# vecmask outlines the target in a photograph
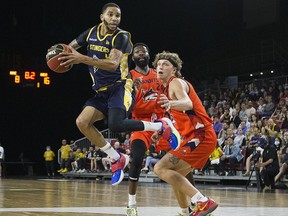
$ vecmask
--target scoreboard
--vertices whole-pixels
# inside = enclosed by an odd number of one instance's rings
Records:
[[[50,77],[48,72],[42,72],[27,70],[20,71],[16,70],[10,70],[9,73],[10,78],[11,76],[11,81],[13,85],[14,86],[27,87],[40,88],[44,87],[48,87],[52,84],[51,83]]]

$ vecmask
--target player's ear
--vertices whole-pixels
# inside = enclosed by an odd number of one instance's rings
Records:
[[[102,14],[100,14],[100,19],[103,23],[104,19],[104,15]]]

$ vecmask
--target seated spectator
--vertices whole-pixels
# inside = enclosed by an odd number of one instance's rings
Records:
[[[107,158],[107,154],[101,150],[98,146],[95,146],[93,157],[94,157],[96,162],[96,166],[95,166],[94,170],[96,170],[96,172],[100,172],[104,171],[104,166],[103,159],[106,158]],[[109,162],[110,166],[109,168],[111,169],[111,160],[109,157],[110,164]],[[108,170],[109,172],[109,169]]]
[[[123,144],[124,144],[125,148],[125,149],[129,147],[130,143],[130,135],[128,132],[126,135],[126,138]]]
[[[210,166],[213,166],[214,172],[216,175],[220,175],[220,172],[221,170],[224,175],[225,171],[226,170],[221,169],[220,165],[219,167],[220,162],[220,158],[223,154],[223,151],[221,147],[217,141],[217,144],[215,149],[211,154],[208,159],[207,162],[200,172],[197,173],[200,174],[204,172],[204,174],[206,170],[209,169]]]
[[[242,130],[242,128],[238,128],[237,132],[238,130],[238,132],[234,139],[234,144],[239,146],[241,148],[246,146],[246,144],[245,135],[243,135]]]
[[[266,104],[265,103],[264,99],[261,97],[260,97],[257,102],[258,108],[257,106],[257,110],[256,110],[259,115],[262,115],[260,114],[264,113],[264,108]]]
[[[88,157],[88,152],[86,147],[85,146],[82,150],[83,157],[80,157],[77,161],[78,171],[76,172],[81,173],[82,173],[86,171],[86,165],[89,164],[90,166],[90,159]]]
[[[267,123],[267,127],[266,125],[265,128],[267,131],[269,136],[272,137],[278,137],[280,133],[280,128],[275,124],[273,119],[271,118],[269,118]]]
[[[154,166],[165,154],[166,152],[164,151],[156,152],[156,149],[155,144],[151,144],[149,148],[149,153],[146,157],[145,161],[145,165],[141,171],[144,172],[148,172],[148,174],[153,174]]]
[[[245,117],[244,117],[240,124],[238,128],[241,128],[242,130],[242,132],[245,136],[246,132],[247,128],[248,130],[248,126],[246,124]]]
[[[275,108],[275,112],[274,112],[271,117],[274,121],[277,126],[281,129],[284,129],[282,128],[283,122],[285,122],[285,117],[287,122],[287,107],[284,105],[283,105],[280,110],[276,110]]]
[[[227,135],[227,131],[228,127],[229,127],[227,123],[223,123],[222,125],[222,129],[220,131],[218,135],[218,141],[221,146],[225,145],[224,144],[224,140],[226,139]]]
[[[246,159],[245,165],[246,167],[246,172],[242,175],[244,176],[248,176],[250,175],[251,167],[254,163],[254,161],[256,154],[260,154],[262,156],[263,151],[266,143],[264,136],[262,136],[260,135],[259,139],[254,138],[253,143],[251,146],[250,151],[251,151],[249,155]],[[247,151],[246,149],[246,153],[247,155]]]
[[[85,160],[84,162],[85,164],[89,163],[90,165],[90,171],[92,172],[96,171],[96,158],[94,156],[94,147],[92,146],[90,146],[89,149],[84,156]]]
[[[237,129],[238,129],[234,123],[232,121],[229,126],[229,127],[232,131],[233,134],[236,135]]]
[[[241,103],[241,110],[240,110],[238,115],[239,115],[240,120],[242,121],[243,119],[246,115],[246,105],[243,101],[243,103]]]
[[[80,170],[81,170],[81,173],[83,168],[84,170],[84,171],[86,170],[82,167],[79,166],[82,166],[81,161],[79,164],[79,159],[84,157],[84,153],[83,155],[81,148],[78,147],[74,153],[73,151],[73,159],[74,159],[71,163],[72,171],[76,172]]]
[[[241,122],[240,117],[239,117],[236,109],[233,109],[232,112],[232,114],[230,118],[230,122],[233,122],[235,124],[236,128],[238,128]]]
[[[261,136],[259,132],[258,128],[254,128],[253,133],[253,135],[250,140],[245,143],[247,143],[246,152],[246,158],[247,158],[252,154],[256,147],[260,146],[259,145],[260,140]]]
[[[218,135],[222,129],[222,122],[221,124],[220,119],[218,115],[214,115],[213,118],[213,127],[216,134],[218,137]]]
[[[252,114],[251,117],[250,125],[251,123],[255,123],[254,124],[257,128],[257,124],[258,118],[257,114]]]
[[[256,114],[256,110],[253,106],[253,102],[252,101],[248,101],[245,112],[249,122],[250,120],[251,122],[251,117],[254,113],[254,116]]]
[[[225,109],[224,112],[220,117],[220,122],[224,123],[224,122],[228,124],[229,126],[230,124],[230,118],[231,118],[229,113],[229,109]]]
[[[265,105],[262,113],[259,113],[259,116],[260,118],[269,116],[270,117],[274,111],[275,107],[275,105],[273,101],[273,99],[271,95],[268,95],[267,97],[267,101],[266,105]]]
[[[280,158],[281,160],[280,169],[279,173],[275,176],[274,181],[275,183],[279,183],[278,182],[286,172],[286,171],[288,167],[288,144],[286,144],[286,145],[282,151],[282,153]]]
[[[264,150],[262,154],[262,162],[259,161],[259,162],[255,164],[255,166],[260,168],[260,173],[264,182],[264,187],[263,191],[267,191],[275,188],[275,184],[274,182],[275,178],[279,171],[279,165],[278,160],[277,151],[274,145],[271,141],[273,138],[271,139],[270,140],[268,136],[265,141],[266,141],[264,145]]]
[[[116,151],[117,149],[118,153],[122,153],[125,154],[126,152],[126,150],[125,149],[121,147],[121,145],[119,141],[117,141],[114,143],[114,147]]]
[[[233,176],[236,175],[236,168],[235,168],[237,163],[240,163],[244,156],[242,155],[241,150],[238,145],[234,145],[233,143],[233,139],[230,137],[228,137],[225,141],[225,145],[223,149],[224,154],[220,157],[220,165],[223,169],[225,167],[225,163],[226,165],[228,161],[229,163],[229,168],[228,174],[229,176]]]

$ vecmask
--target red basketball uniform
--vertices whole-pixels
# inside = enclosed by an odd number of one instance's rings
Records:
[[[177,129],[181,136],[181,144],[180,148],[176,151],[171,150],[170,153],[185,161],[190,164],[194,168],[203,168],[208,159],[210,155],[216,147],[217,139],[215,132],[212,126],[212,121],[207,114],[207,113],[192,85],[187,81],[185,80],[189,88],[188,96],[192,102],[193,106],[193,110],[185,111],[171,110],[170,113],[173,119],[175,128]],[[177,77],[171,77],[164,91],[170,100],[168,91],[170,82]]]
[[[161,81],[157,79],[157,73],[150,67],[148,74],[144,75],[140,73],[135,70],[131,70],[132,79],[141,78],[141,84],[140,88],[136,94],[135,104],[132,113],[132,118],[137,120],[152,121],[162,118],[164,115],[165,110],[157,103],[158,98],[161,87]],[[151,137],[154,132],[150,131],[135,131],[131,133],[130,144],[133,140],[140,139],[145,142],[147,149],[149,148],[151,141]],[[169,146],[168,141],[160,139],[162,140],[157,144],[161,147],[162,143],[167,147],[163,147],[160,149],[168,148]]]

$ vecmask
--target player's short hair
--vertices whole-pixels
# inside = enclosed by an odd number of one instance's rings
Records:
[[[142,46],[146,47],[149,53],[150,53],[150,49],[149,48],[145,43],[139,42],[137,43],[135,43],[133,47],[133,52],[134,50],[137,46]]]
[[[158,61],[162,59],[168,60],[175,68],[176,66],[177,72],[176,70],[175,76],[179,78],[183,78],[182,77],[181,71],[183,62],[182,61],[177,53],[173,53],[168,51],[164,51],[160,53],[159,53],[156,55],[154,60],[152,64],[155,69],[157,66]]]
[[[104,13],[107,8],[110,7],[115,7],[121,10],[120,6],[115,3],[111,2],[110,3],[106,3],[102,8],[101,12]]]

